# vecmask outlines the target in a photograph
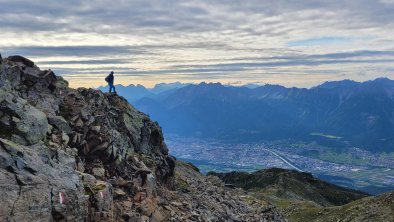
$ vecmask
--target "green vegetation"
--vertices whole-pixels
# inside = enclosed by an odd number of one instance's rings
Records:
[[[211,172],[207,174],[217,176],[225,182],[247,190],[260,191],[271,194],[273,196],[283,199],[310,201],[320,206],[330,206],[341,205],[360,198],[368,196],[368,194],[359,191],[343,188],[320,180],[314,177],[310,174],[296,171],[276,168],[272,168],[270,169],[257,171],[253,173],[238,172],[220,173]]]
[[[190,188],[188,183],[177,175],[176,174],[175,184],[177,188],[178,186],[180,190],[185,193],[190,192]]]
[[[389,193],[386,193],[382,195],[374,197],[368,197],[360,199],[361,200],[354,201],[342,206],[330,207],[320,208],[322,207],[305,207],[303,204],[299,205],[293,209],[282,209],[288,217],[289,221],[294,222],[322,221],[376,221],[389,222],[394,221],[394,216],[393,211],[394,207],[392,199],[394,197],[394,193],[393,192]]]
[[[317,157],[318,159],[331,162],[338,163],[346,164],[359,165],[363,165],[368,164],[368,160],[359,158],[350,153],[345,152],[339,153],[338,153],[333,150],[325,150],[321,152],[317,155]]]

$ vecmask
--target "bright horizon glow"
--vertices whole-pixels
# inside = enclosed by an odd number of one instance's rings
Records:
[[[105,84],[104,77],[112,70],[116,73],[116,84],[128,85],[137,83],[151,88],[158,83],[182,82],[186,83],[213,82],[245,84],[252,83],[267,84],[278,84],[290,87],[311,87],[327,81],[350,79],[357,81],[364,81],[382,77],[394,78],[394,1],[379,0],[287,1],[235,0],[230,2],[221,0],[192,0],[188,1],[170,0],[95,1],[84,2],[72,0],[67,4],[50,0],[38,1],[17,0],[13,1],[0,0],[2,17],[0,21],[0,53],[4,56],[20,54],[34,61],[42,69],[51,69],[69,81],[71,87],[97,87]]]

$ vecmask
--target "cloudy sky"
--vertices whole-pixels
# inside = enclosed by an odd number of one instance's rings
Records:
[[[80,1],[72,0],[64,1],[42,0],[38,1],[12,0],[0,0],[0,53],[4,56],[20,54],[32,59],[42,68],[50,68],[68,80],[72,86],[96,87],[104,84],[103,79],[109,71],[114,70],[118,82],[126,85],[139,83],[149,87],[160,82],[218,82],[235,84],[256,83],[272,83],[290,86],[309,87],[329,80],[352,79],[361,81],[382,77],[394,78],[394,0],[322,0],[318,1],[284,0],[265,1],[261,0],[177,0],[100,0]]]

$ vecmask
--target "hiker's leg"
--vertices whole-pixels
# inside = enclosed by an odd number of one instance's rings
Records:
[[[113,87],[113,86],[110,82],[109,84],[109,92],[111,92]]]

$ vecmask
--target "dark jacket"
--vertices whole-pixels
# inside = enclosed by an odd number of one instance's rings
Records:
[[[109,84],[113,84],[114,82],[114,75],[113,74],[109,74],[106,79]]]

